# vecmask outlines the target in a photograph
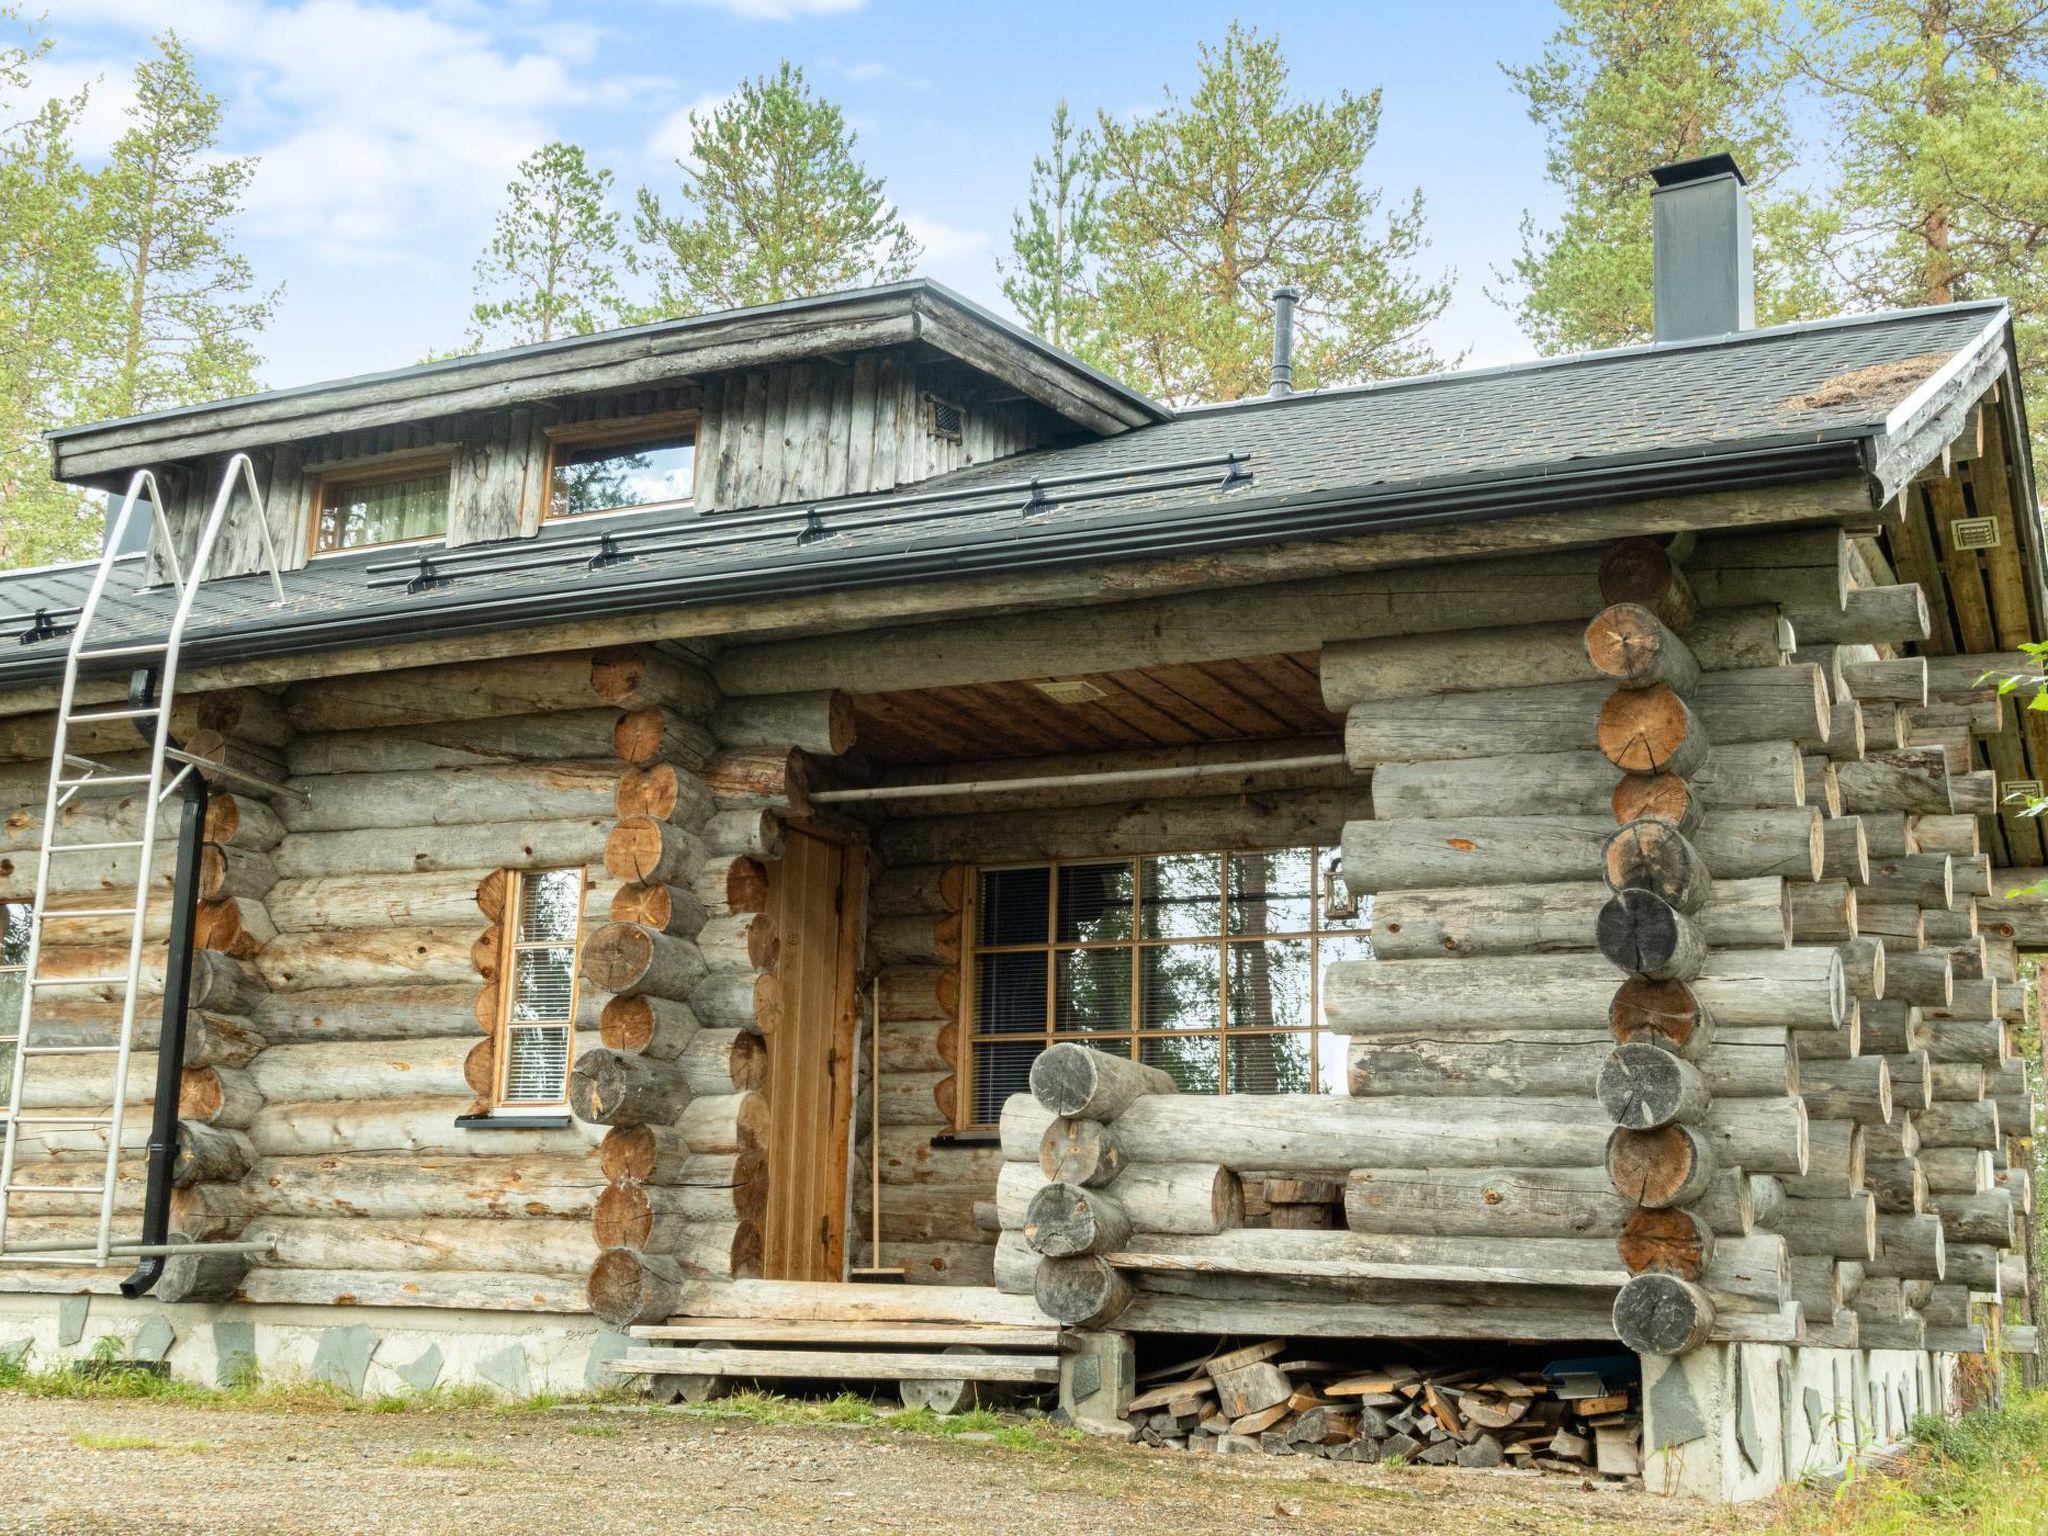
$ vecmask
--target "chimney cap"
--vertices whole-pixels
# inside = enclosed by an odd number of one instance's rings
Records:
[[[1302,295],[1302,289],[1292,284],[1284,284],[1274,289],[1270,296],[1273,301],[1291,300],[1298,301]]]
[[[1690,160],[1653,168],[1649,174],[1659,189],[1671,188],[1724,175],[1731,175],[1739,182],[1746,185],[1747,178],[1731,153],[1720,152]]]

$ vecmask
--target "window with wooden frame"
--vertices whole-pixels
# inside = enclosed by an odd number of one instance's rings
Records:
[[[687,411],[615,422],[580,424],[553,429],[549,435],[549,463],[543,521],[555,521],[631,511],[650,511],[690,507],[694,497],[698,414]]]
[[[448,527],[452,458],[443,454],[359,468],[332,470],[318,477],[313,502],[310,553],[317,555],[446,537]]]
[[[1007,1097],[1027,1090],[1031,1063],[1051,1042],[1073,1040],[1168,1070],[1186,1093],[1345,1092],[1344,1038],[1322,1031],[1319,980],[1327,963],[1370,955],[1369,918],[1329,899],[1337,850],[1313,845],[1252,852],[1192,853],[984,868],[977,872],[962,998],[970,1061],[969,1091],[959,1096],[963,1129],[993,1126]]]
[[[507,871],[506,912],[499,973],[500,992],[494,1112],[559,1111],[567,1104],[569,1071],[573,1056],[585,875],[581,867]]]

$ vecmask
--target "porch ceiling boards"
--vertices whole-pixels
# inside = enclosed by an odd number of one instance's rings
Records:
[[[1096,751],[1328,733],[1342,728],[1342,715],[1328,710],[1321,697],[1317,653],[1305,652],[1084,674],[1103,696],[1075,705],[1058,702],[1028,680],[852,695],[861,750],[879,764],[901,764]]]

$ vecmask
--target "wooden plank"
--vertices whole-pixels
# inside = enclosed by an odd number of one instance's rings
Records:
[[[1422,1264],[1341,1259],[1325,1260],[1253,1256],[1112,1252],[1102,1256],[1113,1267],[1137,1272],[1163,1274],[1213,1274],[1285,1279],[1366,1280],[1447,1284],[1500,1284],[1615,1291],[1629,1278],[1626,1270],[1566,1270],[1551,1268],[1519,1268],[1469,1264]]]
[[[642,1339],[728,1343],[765,1343],[949,1347],[968,1344],[983,1349],[1058,1349],[1058,1327],[1035,1328],[955,1323],[856,1323],[833,1320],[812,1323],[784,1320],[700,1319],[634,1327],[631,1336]]]
[[[1958,652],[1953,618],[1924,503],[1917,488],[1910,487],[1902,493],[1904,509],[1903,521],[1891,536],[1900,580],[1920,585],[1926,594],[1931,612],[1931,633],[1920,649],[1925,655],[1949,655]]]
[[[1060,1325],[1039,1310],[1033,1297],[1006,1294],[984,1286],[911,1285],[799,1282],[746,1278],[730,1282],[696,1282],[683,1287],[676,1320],[733,1319],[773,1319],[791,1322],[804,1321],[954,1323],[1020,1327],[1056,1327]]]
[[[1986,411],[1978,414],[1986,427],[1986,454],[1966,465],[1963,474],[1977,516],[1992,518],[2000,536],[1996,547],[1982,552],[1991,588],[1994,628],[2000,649],[2014,649],[2035,638],[2022,548],[2013,512],[2003,450],[2003,423],[1996,412]]]
[[[680,1349],[630,1349],[611,1368],[627,1374],[671,1374],[784,1379],[962,1380],[1049,1383],[1059,1380],[1058,1361],[1038,1355],[957,1355],[838,1351],[684,1348]]]
[[[1941,551],[1959,636],[1966,652],[1985,652],[1997,649],[1983,567],[1978,552],[1957,547],[1953,523],[1970,515],[1960,482],[1948,478],[1924,486],[1929,514]]]

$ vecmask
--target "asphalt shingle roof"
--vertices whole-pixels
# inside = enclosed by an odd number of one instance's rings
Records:
[[[286,604],[274,607],[267,577],[208,582],[187,635],[193,661],[336,643],[334,624],[421,632],[542,622],[561,613],[650,608],[1033,563],[1141,554],[1169,528],[1231,524],[1235,543],[1259,542],[1265,518],[1305,498],[1372,500],[1472,481],[1542,482],[1591,464],[1670,464],[1771,446],[1837,442],[1881,435],[1887,415],[1921,382],[2003,320],[2002,305],[1975,303],[1786,327],[1702,343],[1639,348],[1184,411],[1169,422],[954,472],[911,490],[959,495],[960,505],[916,522],[864,521],[857,502],[826,509],[823,534],[799,543],[804,508],[745,541],[653,552],[593,570],[577,564],[521,569],[519,562],[595,529],[569,526],[500,549],[504,567],[417,593],[370,586],[371,568],[411,554],[389,549],[319,560],[286,576]],[[77,604],[92,576],[90,565],[0,575],[0,615]],[[171,602],[164,591],[138,593],[122,578],[97,631],[108,643],[162,632]],[[974,497],[988,488],[1107,471],[1109,478],[1052,494],[1054,505],[1028,511],[1023,494]],[[0,686],[61,664],[62,643],[48,640],[0,654]],[[730,528],[717,516],[667,514],[606,520],[609,531]],[[1242,456],[1251,476],[1226,487],[1223,469],[1162,469],[1231,454]]]

